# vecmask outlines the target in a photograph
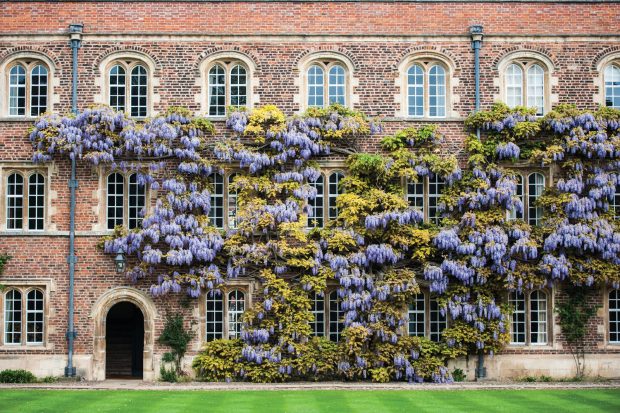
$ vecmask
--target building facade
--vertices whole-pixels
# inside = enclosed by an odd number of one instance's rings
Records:
[[[386,134],[410,126],[436,122],[446,138],[445,151],[464,155],[465,117],[475,109],[475,83],[471,25],[481,25],[484,33],[480,55],[480,106],[487,109],[495,102],[536,107],[540,116],[562,102],[590,110],[602,105],[620,108],[620,4],[613,2],[377,1],[135,2],[127,1],[49,2],[4,2],[0,19],[0,252],[12,256],[1,277],[0,368],[24,368],[40,375],[62,375],[67,362],[69,203],[70,161],[34,164],[27,131],[39,114],[48,111],[65,114],[71,110],[73,72],[69,25],[81,23],[77,92],[79,109],[95,103],[107,104],[139,120],[160,113],[170,106],[182,106],[209,117],[218,128],[223,128],[227,106],[278,105],[287,115],[336,102],[382,118]],[[95,380],[128,373],[156,380],[164,348],[156,343],[168,311],[178,312],[194,322],[196,333],[189,354],[190,359],[205,340],[238,335],[239,317],[252,303],[259,285],[253,280],[240,278],[227,286],[222,299],[191,299],[175,294],[160,299],[148,296],[149,280],[133,283],[115,271],[113,259],[96,246],[116,225],[137,226],[155,196],[138,185],[135,177],[78,162],[77,171],[75,307],[75,363],[78,375]],[[508,297],[515,304],[510,343],[503,352],[486,361],[488,377],[496,379],[529,375],[572,376],[574,366],[552,308],[562,295],[551,288]],[[620,376],[620,290],[604,289],[593,294],[590,300],[600,306],[589,327],[587,346],[588,375]],[[446,324],[430,294],[421,293],[409,309],[409,333],[437,339]],[[550,170],[523,168],[521,189],[526,208],[522,218],[535,225],[541,213],[532,203],[554,179]],[[328,221],[345,165],[336,157],[326,164],[315,207],[320,218]],[[222,228],[235,227],[235,194],[227,189],[232,175],[215,176],[213,219]],[[315,332],[339,339],[337,299],[328,295],[314,300]],[[427,181],[407,187],[410,203],[424,208],[426,220],[437,220],[436,205],[442,182]],[[460,359],[457,363],[473,377],[473,362]],[[378,150],[378,137],[363,143],[366,151]]]

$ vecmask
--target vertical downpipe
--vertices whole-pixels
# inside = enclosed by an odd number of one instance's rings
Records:
[[[75,252],[75,220],[76,198],[76,189],[78,185],[76,177],[76,160],[73,156],[71,160],[71,177],[69,182],[70,194],[70,219],[69,242],[69,253],[67,260],[69,267],[69,281],[68,326],[66,334],[68,342],[68,360],[65,369],[65,377],[76,377],[76,369],[73,363],[74,341],[77,335],[74,326],[74,286],[75,266],[77,259]],[[78,50],[81,46],[82,24],[71,24],[69,27],[70,39],[70,44],[72,51],[72,114],[78,114],[77,101],[78,61]]]
[[[470,32],[472,43],[472,48],[474,52],[474,66],[475,88],[475,112],[480,111],[480,49],[482,44],[483,32],[483,25],[474,25],[470,27]],[[481,348],[478,352],[478,361],[476,371],[476,380],[484,379],[486,376],[486,369],[484,366],[484,352]],[[480,128],[477,128],[476,133],[478,139],[480,140]]]

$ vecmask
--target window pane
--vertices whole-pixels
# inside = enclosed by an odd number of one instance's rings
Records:
[[[236,174],[231,174],[228,178],[228,198],[227,203],[228,211],[228,227],[232,229],[236,228],[238,223],[237,220],[237,201],[238,199],[237,190],[233,188],[233,185]]]
[[[544,115],[544,70],[538,65],[534,64],[527,70],[527,107],[537,107],[536,114],[540,116]]]
[[[409,68],[407,76],[407,96],[408,116],[421,117],[424,115],[424,72],[421,66],[417,65],[414,65]]]
[[[329,104],[337,103],[341,105],[345,105],[345,71],[343,67],[338,65],[334,65],[329,71],[329,82],[328,86]]]
[[[137,176],[136,172],[129,177],[128,221],[128,228],[131,229],[137,228],[141,226],[146,206],[146,188],[138,182]]]
[[[44,230],[45,192],[45,184],[43,175],[36,173],[29,177],[28,198],[28,230]]]
[[[523,293],[513,292],[509,296],[509,304],[512,309],[511,326],[511,344],[526,344],[526,308],[525,297]]]
[[[238,290],[234,290],[228,294],[228,318],[229,338],[238,338],[240,335],[242,323],[240,318],[245,310],[244,292]]]
[[[209,116],[224,116],[225,114],[226,99],[225,92],[225,71],[223,67],[219,65],[215,65],[210,69],[208,78],[209,100]]]
[[[430,321],[430,340],[438,343],[441,339],[443,332],[447,326],[447,320],[445,314],[443,314],[439,305],[436,299],[431,299],[429,305],[430,303],[430,309],[429,313]]]
[[[23,229],[23,217],[24,195],[24,186],[23,177],[17,173],[10,174],[7,179],[7,191],[6,200],[7,204],[6,217],[6,228],[10,230],[19,230]]]
[[[340,297],[339,299],[337,290],[333,290],[329,295],[329,337],[331,341],[338,342],[344,326],[343,319],[344,312],[342,310]]]
[[[435,224],[439,224],[441,219],[441,215],[439,209],[439,200],[445,186],[445,182],[435,175],[431,178],[429,178],[429,185],[428,208],[428,212],[429,222]]]
[[[605,105],[613,108],[620,109],[620,66],[614,65],[610,65],[606,67],[604,76],[605,82]]]
[[[615,193],[610,206],[614,212],[614,218],[616,219],[620,219],[620,184],[617,184],[615,188]]]
[[[313,199],[308,199],[308,203],[310,208],[308,219],[308,224],[307,224],[309,228],[316,227],[322,228],[324,225],[324,178],[321,174],[316,181],[309,182],[309,185],[315,188],[317,192],[317,196]]]
[[[43,292],[37,290],[31,290],[27,296],[27,306],[26,310],[27,322],[27,329],[26,342],[29,344],[39,344],[43,343],[44,319]]]
[[[231,79],[230,83],[231,91],[231,100],[230,105],[237,107],[242,107],[247,105],[247,79],[246,70],[243,66],[235,65],[231,71]]]
[[[113,173],[108,176],[107,181],[107,228],[111,230],[120,225],[123,225],[124,182],[123,176],[119,173]]]
[[[224,314],[223,309],[223,299],[221,293],[218,291],[211,291],[207,294],[206,301],[206,335],[205,340],[210,341],[223,338],[223,318]]]
[[[131,70],[131,108],[130,112],[132,117],[146,117],[147,115],[148,78],[146,69],[142,66],[138,65]]]
[[[311,311],[315,319],[311,322],[312,334],[314,336],[325,336],[324,326],[325,328],[325,318],[324,297],[319,295],[315,293],[310,293],[311,307]]]
[[[48,71],[43,65],[36,65],[31,72],[30,95],[30,116],[38,116],[47,110],[48,79]]]
[[[16,65],[11,68],[9,75],[9,116],[25,116],[26,112],[26,71],[24,67],[20,65]]]
[[[620,290],[616,289],[609,293],[609,335],[610,333],[609,340],[612,343],[620,343]]]
[[[118,111],[125,111],[126,86],[126,75],[125,70],[122,66],[116,65],[110,69],[109,76],[109,105],[114,109]]]
[[[547,344],[547,303],[546,294],[541,291],[533,291],[530,296],[530,324],[531,344]]]
[[[523,178],[520,174],[515,174],[516,184],[516,195],[523,205],[525,205],[524,193]],[[509,213],[508,220],[523,219],[523,209],[520,213],[515,207]]]
[[[4,331],[5,335],[5,344],[21,344],[22,320],[22,297],[20,292],[16,290],[9,290],[5,295],[5,302],[4,323],[5,327]]]
[[[338,210],[336,201],[339,195],[343,193],[340,182],[345,176],[340,172],[334,172],[329,176],[328,195],[328,217],[330,220],[337,219],[338,215]]]
[[[429,116],[434,117],[445,117],[446,113],[446,81],[445,70],[442,66],[435,65],[430,68],[429,75]]]
[[[409,304],[408,315],[409,320],[408,325],[408,334],[411,336],[425,337],[426,330],[425,327],[425,298],[424,294],[416,294],[411,303]]]
[[[324,107],[324,72],[322,68],[313,64],[308,70],[308,107]]]
[[[212,173],[208,178],[211,185],[212,185],[211,190],[210,201],[211,207],[209,211],[209,217],[212,225],[213,225],[217,228],[224,228],[224,180],[222,175],[218,173]]]
[[[537,225],[541,222],[543,213],[543,208],[539,206],[536,206],[536,201],[539,199],[543,192],[545,187],[545,179],[543,175],[539,173],[534,173],[529,175],[528,182],[528,223],[531,225]]]
[[[424,212],[425,207],[424,198],[424,181],[420,182],[408,182],[407,185],[407,194],[406,194],[408,202],[410,206],[417,207],[420,211]]]
[[[506,104],[511,107],[519,106],[523,104],[522,98],[523,94],[523,73],[521,67],[515,64],[512,64],[507,67],[505,74],[506,98]]]

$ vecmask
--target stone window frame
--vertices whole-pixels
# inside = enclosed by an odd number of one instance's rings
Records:
[[[508,331],[510,335],[510,340],[506,346],[516,348],[526,348],[535,349],[552,347],[554,343],[554,319],[555,289],[544,287],[525,290],[521,292],[523,294],[525,302],[525,343],[512,342],[513,326],[513,318],[514,311],[510,311],[509,327]],[[531,327],[532,323],[531,316],[531,297],[532,293],[538,291],[542,292],[546,294],[546,343],[531,343]],[[516,291],[506,293],[506,301],[510,306],[511,295],[516,293]]]
[[[44,66],[48,71],[47,88],[47,99],[46,112],[52,112],[55,104],[60,103],[60,95],[53,93],[60,87],[60,82],[56,75],[56,69],[52,60],[43,53],[24,51],[11,54],[0,63],[0,72],[4,77],[0,83],[0,117],[8,120],[23,119],[37,119],[40,115],[31,115],[31,103],[30,99],[31,89],[30,85],[32,68],[40,64]],[[26,103],[24,115],[10,115],[9,110],[9,95],[10,69],[19,64],[26,68]]]
[[[439,202],[443,193],[441,190],[436,194],[431,195],[430,191],[431,185],[430,177],[426,176],[419,178],[417,182],[410,182],[405,178],[403,178],[402,183],[404,190],[404,197],[410,206],[418,206],[411,203],[412,199],[418,198],[422,198],[422,211],[425,223],[432,223],[437,224],[441,221],[442,217],[438,209],[440,202]],[[411,195],[409,191],[410,185],[421,185],[424,193],[420,196],[419,194]],[[430,215],[430,199],[435,198],[437,202],[434,207],[438,215]],[[435,175],[433,179],[437,180],[434,184],[438,185],[438,186],[442,184],[444,191],[448,183]],[[421,178],[422,182],[418,181]]]
[[[133,51],[119,51],[108,55],[99,63],[99,75],[95,79],[95,84],[99,89],[99,93],[94,95],[94,102],[109,106],[110,100],[110,90],[109,73],[112,67],[119,65],[123,66],[126,72],[126,79],[125,112],[127,116],[137,120],[143,120],[150,117],[154,117],[157,113],[154,109],[155,105],[160,102],[160,95],[155,93],[155,87],[159,87],[159,78],[155,76],[156,69],[156,65],[153,59],[144,53]],[[147,101],[146,116],[132,117],[130,109],[130,100],[131,70],[139,65],[143,66],[146,70],[147,74]]]
[[[218,339],[230,340],[229,311],[228,302],[230,293],[236,290],[244,293],[244,313],[253,307],[253,297],[254,289],[252,284],[247,280],[229,280],[226,285],[219,288],[221,294],[219,297],[222,301],[222,337],[214,338],[211,341]],[[198,329],[200,336],[199,343],[207,342],[207,331],[206,327],[207,319],[207,309],[206,302],[209,294],[208,292],[201,296],[198,307],[200,327]]]
[[[50,179],[51,172],[49,167],[45,165],[25,164],[10,164],[0,165],[0,232],[6,232],[24,234],[28,234],[39,235],[47,231],[51,230],[51,217],[54,211],[50,205],[52,199]],[[8,177],[14,173],[18,173],[24,178],[24,200],[22,208],[24,212],[23,215],[22,229],[7,229],[7,193]],[[32,230],[28,229],[28,193],[29,177],[37,173],[43,175],[44,181],[43,212],[44,210],[43,226],[43,230]]]
[[[257,71],[257,64],[249,57],[246,54],[234,51],[221,51],[209,55],[199,63],[199,76],[196,80],[196,85],[200,87],[200,94],[195,95],[195,102],[199,104],[200,109],[200,113],[209,119],[220,121],[226,119],[227,113],[223,115],[209,115],[209,72],[212,67],[218,64],[224,66],[226,73],[226,107],[228,107],[230,102],[230,70],[235,64],[239,64],[246,69],[246,103],[245,108],[250,110],[258,105],[260,101],[259,94],[254,92],[259,87],[259,80],[256,75]]]
[[[522,181],[522,197],[523,209],[521,217],[516,217],[516,210],[514,215],[509,211],[507,212],[506,219],[509,220],[515,220],[519,219],[524,221],[530,225],[540,225],[530,223],[529,206],[530,199],[529,192],[529,177],[535,173],[542,175],[544,180],[544,187],[543,192],[552,186],[551,177],[550,169],[534,168],[512,168],[512,172],[521,177]],[[542,211],[539,220],[544,219],[544,211]]]
[[[129,182],[131,175],[139,173],[136,171],[128,171],[124,172],[120,170],[113,169],[113,170],[101,167],[99,175],[99,191],[94,191],[93,196],[97,200],[97,204],[93,208],[97,216],[99,217],[98,222],[93,229],[95,231],[98,229],[109,233],[115,230],[108,228],[108,177],[113,174],[117,173],[123,176],[123,183],[124,187],[123,198],[123,227],[128,228],[129,212]],[[151,209],[151,199],[156,195],[156,191],[150,189],[148,185],[145,185],[145,211],[143,218],[147,216]]]
[[[605,71],[609,66],[614,65],[620,69],[620,52],[617,52],[609,54],[599,61],[596,68],[598,75],[594,80],[594,82],[598,89],[598,93],[594,94],[594,102],[602,107],[606,107],[606,98],[605,75]],[[616,108],[620,110],[620,107]]]
[[[455,110],[456,104],[460,103],[460,96],[455,92],[455,88],[460,84],[459,78],[455,77],[456,69],[456,65],[449,57],[442,53],[428,50],[411,53],[404,57],[398,65],[398,76],[395,80],[395,85],[399,92],[395,96],[395,102],[400,106],[395,116],[409,120],[434,120],[460,119],[461,115]],[[441,66],[445,72],[445,116],[430,116],[429,87],[428,81],[430,68],[436,65]],[[415,64],[422,66],[424,73],[423,116],[417,116],[409,115],[408,110],[408,71]]]
[[[300,75],[295,79],[295,84],[298,88],[299,92],[293,96],[294,100],[299,106],[299,112],[303,112],[309,109],[308,100],[308,71],[312,66],[317,65],[321,67],[324,71],[324,108],[329,106],[328,95],[328,76],[328,70],[335,65],[343,67],[345,74],[345,107],[352,108],[356,107],[359,102],[359,95],[354,93],[359,84],[359,79],[355,77],[355,66],[351,60],[345,55],[341,53],[332,51],[322,51],[308,54],[299,61],[297,69]]]
[[[4,288],[0,296],[0,307],[1,311],[0,318],[0,324],[2,327],[2,332],[0,338],[0,349],[13,350],[34,350],[32,349],[47,350],[49,347],[49,329],[51,316],[50,305],[50,293],[54,290],[52,281],[48,279],[32,280],[6,279],[2,281]],[[6,338],[6,327],[5,322],[6,310],[5,301],[6,294],[11,290],[18,290],[21,294],[22,310],[22,319],[21,342],[13,344],[5,342]],[[38,290],[43,293],[43,337],[42,342],[32,343],[27,343],[27,294],[33,290]]]
[[[441,318],[441,308],[437,299],[433,295],[428,288],[419,290],[421,291],[415,295],[414,300],[420,295],[423,295],[424,304],[424,308],[423,312],[424,316],[424,334],[412,334],[410,328],[411,323],[410,314],[415,313],[421,313],[420,311],[412,310],[412,302],[408,303],[405,312],[409,320],[404,328],[405,335],[410,336],[424,337],[434,342],[441,342],[443,331],[450,326],[450,319],[447,313],[443,316],[444,320],[437,323],[438,324],[445,324],[439,331],[434,333],[431,328],[433,322],[431,319],[431,303],[434,302],[438,307],[436,311]],[[439,337],[433,338],[434,335]]]
[[[493,79],[494,85],[499,88],[499,93],[494,95],[494,100],[507,103],[506,82],[506,70],[512,64],[516,64],[521,67],[523,75],[522,82],[522,106],[527,106],[527,69],[536,64],[542,68],[544,73],[544,91],[543,116],[551,111],[552,107],[559,103],[559,95],[552,93],[553,88],[558,86],[559,80],[555,75],[555,67],[552,61],[548,57],[541,53],[529,50],[523,50],[510,53],[503,57],[497,65],[497,71],[498,77]]]

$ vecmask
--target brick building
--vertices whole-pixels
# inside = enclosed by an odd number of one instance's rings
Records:
[[[13,256],[2,274],[0,368],[26,368],[39,375],[62,375],[67,364],[69,205],[70,161],[32,164],[32,148],[25,134],[36,116],[46,110],[62,114],[71,110],[72,74],[71,24],[83,24],[82,32],[72,34],[80,41],[77,92],[79,109],[94,102],[109,104],[137,118],[149,117],[174,104],[210,116],[216,125],[223,125],[225,106],[275,104],[290,114],[334,100],[384,119],[387,132],[427,122],[437,123],[447,138],[446,151],[463,153],[464,118],[475,109],[475,83],[471,25],[483,25],[484,35],[480,52],[480,99],[482,109],[497,101],[538,107],[540,115],[558,103],[574,103],[583,108],[620,105],[620,4],[609,1],[477,1],[365,1],[215,2],[198,0],[171,2],[90,1],[86,2],[2,2],[0,19],[0,252]],[[172,309],[195,321],[196,335],[189,355],[196,354],[205,338],[236,335],[238,313],[251,304],[255,280],[236,280],[221,301],[192,300],[176,295],[154,299],[148,295],[149,280],[133,284],[115,271],[113,257],[104,255],[96,245],[117,224],[138,225],[138,211],[154,197],[135,186],[135,178],[78,162],[77,175],[75,305],[75,363],[78,375],[99,380],[113,374],[132,374],[155,380],[163,348],[156,343],[166,312]],[[513,297],[520,309],[513,323],[512,342],[503,353],[487,360],[489,378],[537,375],[570,376],[573,372],[573,358],[567,351],[552,308],[561,295],[551,289]],[[620,376],[620,291],[602,290],[591,296],[601,307],[591,323],[587,358],[590,375]],[[443,323],[427,294],[421,297],[421,334],[439,335]],[[527,202],[554,179],[547,169],[523,170]],[[426,182],[408,194],[427,205],[426,219],[434,219],[432,204],[440,183]],[[221,177],[221,209],[217,212],[222,227],[234,225],[226,176]],[[342,163],[336,158],[326,166],[328,182],[337,181]],[[539,218],[536,208],[528,208],[524,218],[534,223]],[[458,363],[473,377],[473,363],[461,359]],[[378,139],[367,142],[367,151],[377,147]],[[325,206],[331,195],[325,182]],[[322,311],[329,313],[329,299]]]

